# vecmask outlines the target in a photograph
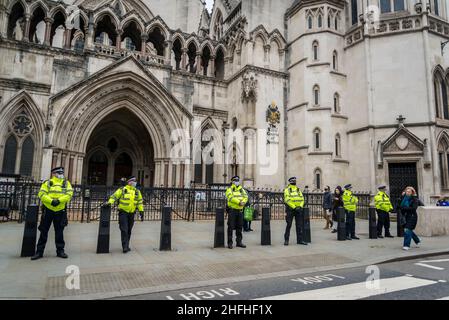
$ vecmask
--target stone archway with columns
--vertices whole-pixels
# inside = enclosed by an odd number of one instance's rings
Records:
[[[131,136],[143,138],[137,144],[147,144],[149,148],[134,148],[133,154],[143,153],[151,149],[152,153],[153,178],[145,180],[145,186],[150,186],[149,180],[156,186],[171,186],[172,178],[176,172],[184,172],[183,181],[190,181],[189,170],[180,170],[176,167],[188,164],[190,155],[182,155],[176,159],[171,158],[170,154],[173,143],[173,132],[182,133],[182,138],[188,145],[190,135],[191,113],[165,89],[163,85],[136,59],[130,56],[94,74],[80,83],[59,93],[52,98],[49,104],[52,127],[49,133],[51,144],[44,160],[43,175],[48,174],[50,162],[52,166],[61,165],[66,167],[68,177],[75,183],[84,182],[83,175],[86,171],[86,166],[89,149],[89,143],[102,124],[103,120],[118,112],[126,112],[142,124],[139,133],[134,132]],[[119,134],[115,130],[111,132],[111,137]],[[146,157],[141,156],[143,168]],[[151,161],[147,159],[148,171]],[[144,176],[149,176],[147,171]]]

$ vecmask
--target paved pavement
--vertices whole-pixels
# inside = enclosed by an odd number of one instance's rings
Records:
[[[403,261],[372,266],[334,270],[326,272],[318,272],[257,280],[203,287],[127,297],[116,298],[122,300],[128,299],[137,300],[164,300],[197,301],[226,300],[307,300],[355,300],[359,299],[368,300],[449,300],[449,255],[435,257]]]
[[[401,239],[390,239],[368,240],[368,222],[360,220],[357,224],[358,233],[362,240],[356,241],[338,242],[335,235],[321,229],[325,223],[321,221],[312,221],[312,245],[306,247],[294,245],[287,247],[283,246],[283,230],[286,224],[282,221],[272,221],[272,246],[260,246],[260,222],[253,223],[254,232],[244,234],[244,242],[248,245],[248,249],[213,249],[214,222],[197,222],[193,223],[174,221],[172,225],[172,252],[158,252],[160,223],[154,222],[136,223],[131,244],[132,253],[125,255],[120,251],[120,235],[117,223],[111,223],[111,254],[96,255],[96,245],[98,229],[98,223],[85,224],[71,223],[66,231],[66,250],[70,257],[68,260],[56,259],[53,230],[50,235],[45,258],[35,262],[19,257],[24,226],[16,223],[0,224],[0,238],[3,242],[0,251],[0,299],[98,299],[131,296],[209,286],[234,283],[332,270],[358,267],[396,258],[449,251],[449,237],[424,238],[423,247],[403,253]],[[80,289],[67,289],[66,282],[72,278],[66,271],[69,266],[76,266],[80,272]],[[295,242],[294,235],[291,242]]]

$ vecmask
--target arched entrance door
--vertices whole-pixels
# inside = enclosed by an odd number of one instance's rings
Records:
[[[120,183],[120,179],[124,177],[127,178],[133,175],[133,162],[130,156],[126,153],[121,153],[116,159],[114,165],[114,184],[118,184]]]
[[[91,185],[106,185],[107,181],[108,165],[108,160],[106,155],[101,151],[97,151],[90,157],[89,162],[88,183]]]
[[[87,147],[87,154],[89,158],[86,160],[83,180],[88,182],[93,181],[97,184],[112,186],[120,184],[120,179],[124,177],[135,175],[138,179],[139,184],[149,187],[154,179],[154,157],[153,144],[150,135],[142,122],[133,112],[126,108],[121,108],[111,113],[100,122],[91,134]],[[97,149],[104,150],[104,152],[98,152]]]

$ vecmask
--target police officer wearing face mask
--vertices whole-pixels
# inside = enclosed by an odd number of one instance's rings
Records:
[[[246,248],[246,246],[242,242],[243,234],[242,236],[243,222],[243,210],[245,206],[248,201],[248,197],[247,193],[240,184],[240,179],[237,175],[231,179],[232,184],[226,191],[227,204],[228,208],[228,248],[233,250],[233,230],[236,229],[236,241],[237,247]]]
[[[39,228],[40,232],[40,237],[37,245],[35,257],[34,255],[30,260],[37,260],[43,257],[44,252],[48,236],[48,232],[53,222],[55,233],[55,240],[57,256],[66,260],[68,257],[64,250],[65,246],[63,231],[68,222],[66,208],[67,204],[71,199],[73,195],[73,190],[69,181],[65,179],[63,166],[51,170],[52,175],[51,179],[47,180],[42,184],[38,195],[43,205],[43,214]]]
[[[306,245],[308,244],[302,240],[301,217],[303,213],[304,201],[304,197],[301,191],[297,186],[297,177],[293,177],[288,180],[289,184],[284,191],[284,202],[286,206],[286,220],[287,224],[284,239],[285,240],[284,245],[287,246],[289,245],[290,232],[293,222],[295,218],[297,240],[297,244]]]
[[[119,224],[121,232],[121,239],[123,251],[125,254],[131,251],[129,244],[133,227],[134,225],[136,209],[139,211],[142,222],[144,210],[143,205],[143,198],[141,192],[136,188],[137,184],[137,180],[134,176],[127,179],[127,185],[118,189],[110,198],[108,202],[105,206],[109,207],[118,201],[119,215]]]

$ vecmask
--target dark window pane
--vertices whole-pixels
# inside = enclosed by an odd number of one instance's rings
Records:
[[[437,15],[439,15],[439,5],[438,0],[434,0],[434,13]]]
[[[444,119],[449,119],[449,108],[448,101],[447,88],[444,80],[441,80],[441,88],[442,96]]]
[[[352,16],[352,25],[357,24],[358,22],[358,15],[357,0],[351,0]]]
[[[391,5],[390,0],[382,0],[380,1],[381,9],[381,13],[384,13],[391,12]]]
[[[445,187],[445,181],[444,176],[445,178],[444,165],[444,160],[443,153],[439,153],[439,160],[440,178],[441,179],[440,182],[442,187]]]
[[[320,173],[316,173],[316,185],[317,189],[321,189],[321,175]]]
[[[17,142],[14,136],[10,136],[7,140],[5,146],[5,150],[2,169],[2,173],[10,174],[14,174],[15,172],[16,159],[17,151]]]
[[[31,137],[27,137],[22,146],[21,156],[20,169],[20,174],[26,176],[30,176],[32,175],[32,171],[34,154],[34,143]]]
[[[435,103],[436,113],[436,117],[440,117],[439,103],[438,86],[437,82],[435,80],[434,85],[434,89]]]
[[[309,16],[308,21],[308,28],[311,29],[312,29],[312,18],[313,17]]]
[[[400,11],[405,10],[404,1],[405,0],[394,0],[394,10],[396,11]]]

